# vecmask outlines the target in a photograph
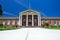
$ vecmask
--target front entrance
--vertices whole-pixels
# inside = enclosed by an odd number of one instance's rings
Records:
[[[38,26],[38,15],[34,15],[34,26]]]
[[[28,26],[32,26],[33,25],[33,26],[38,26],[38,15],[34,15],[32,16],[32,15],[28,15],[28,19],[27,19],[27,15],[22,15],[22,26],[26,26],[27,24]],[[34,19],[32,20],[32,19]],[[26,21],[26,20],[28,20]],[[28,23],[28,24],[27,23]]]
[[[26,15],[22,15],[22,26],[26,26]]]
[[[34,26],[35,28],[35,26],[39,27],[37,26],[41,26],[41,17],[39,12],[32,10],[27,10],[22,12],[21,11],[19,18],[19,26],[28,26],[26,27],[31,26],[29,27]]]
[[[28,26],[32,26],[32,15],[28,15]]]

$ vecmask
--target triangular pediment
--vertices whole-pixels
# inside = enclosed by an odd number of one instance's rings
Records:
[[[25,14],[38,14],[36,15],[40,14],[40,13],[34,10],[28,9],[30,10],[23,11],[19,13],[24,15]]]

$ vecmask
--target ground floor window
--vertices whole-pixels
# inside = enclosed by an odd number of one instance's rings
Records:
[[[10,25],[10,20],[8,20],[7,23],[7,25]]]
[[[13,20],[12,23],[12,25],[15,25],[15,20]]]
[[[3,25],[5,25],[5,21],[3,19],[2,21]]]
[[[60,19],[59,21],[59,26],[60,24]]]

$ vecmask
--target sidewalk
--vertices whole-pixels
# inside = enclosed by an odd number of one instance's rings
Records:
[[[22,29],[14,30],[2,31],[0,31],[0,40],[60,40],[60,30],[52,30],[41,28],[20,28]]]

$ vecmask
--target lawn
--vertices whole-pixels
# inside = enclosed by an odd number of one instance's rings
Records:
[[[60,27],[54,26],[49,27],[51,28],[46,27],[46,28],[51,29],[60,30]]]
[[[0,31],[5,30],[14,30],[19,28],[13,27],[8,27],[10,28],[4,27],[3,29],[0,25]]]
[[[10,28],[4,27],[3,29],[0,25],[0,31],[5,30],[14,30],[19,28],[13,27],[8,27]],[[47,26],[45,27],[48,29],[60,30],[60,27],[52,26],[50,28]],[[43,26],[43,28],[44,28],[44,27]]]

